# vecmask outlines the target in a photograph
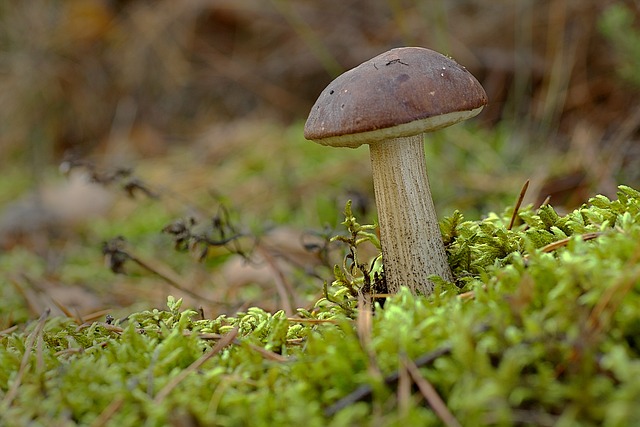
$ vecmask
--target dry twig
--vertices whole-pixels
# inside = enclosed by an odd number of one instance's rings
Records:
[[[188,367],[182,371],[160,390],[154,399],[154,404],[161,404],[164,399],[169,395],[172,390],[190,374],[198,369],[213,356],[221,352],[225,347],[234,342],[237,335],[240,330],[236,327],[218,341],[214,347],[194,362]]]
[[[340,399],[332,405],[326,408],[324,412],[325,416],[330,416],[334,415],[341,410],[357,402],[370,400],[373,392],[372,386],[368,384],[359,387],[351,393]],[[425,354],[414,361],[414,364],[419,367],[426,366],[432,363],[438,358],[451,353],[451,347],[447,345]],[[400,375],[399,371],[397,371],[384,378],[384,383],[389,386],[397,386]]]
[[[515,205],[510,221],[508,225],[507,230],[511,230],[514,225],[516,219],[523,200],[524,198],[530,182],[530,180],[527,180],[522,187]]]
[[[461,427],[461,425],[449,410],[446,405],[433,386],[428,380],[421,375],[419,369],[413,361],[403,356],[402,360],[402,364],[408,372],[409,375],[431,407],[444,424],[449,427]]]
[[[25,344],[25,348],[19,369],[14,380],[8,390],[3,400],[0,404],[0,413],[5,411],[12,404],[13,400],[16,396],[21,383],[22,379],[25,374],[29,364],[29,359],[35,343],[37,339],[40,339],[47,319],[50,313],[50,309],[46,309],[41,315],[35,328],[31,334],[30,333]]]

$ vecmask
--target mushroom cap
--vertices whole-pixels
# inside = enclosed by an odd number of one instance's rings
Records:
[[[353,148],[391,138],[405,137],[442,128],[477,115],[487,103],[487,96],[481,85],[470,72],[450,58],[432,50],[418,47],[395,48],[371,59],[337,77],[323,91],[312,108],[304,128],[304,137],[324,145]]]

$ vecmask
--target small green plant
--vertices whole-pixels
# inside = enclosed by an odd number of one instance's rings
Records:
[[[345,207],[345,220],[341,223],[349,232],[348,236],[339,235],[332,238],[332,242],[338,241],[347,246],[347,253],[343,260],[342,265],[335,265],[333,270],[335,279],[331,284],[331,292],[326,281],[324,287],[324,299],[319,300],[317,306],[322,305],[325,300],[337,304],[349,314],[354,315],[358,296],[363,294],[375,296],[377,294],[386,294],[387,291],[381,266],[381,254],[377,255],[369,264],[367,260],[361,260],[359,254],[359,246],[369,243],[380,253],[381,247],[379,239],[375,232],[376,225],[361,225],[354,216],[351,207],[351,201],[348,201]]]

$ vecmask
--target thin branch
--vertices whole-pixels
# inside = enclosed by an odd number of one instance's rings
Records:
[[[370,400],[373,392],[372,386],[368,384],[359,387],[351,393],[340,399],[332,405],[325,409],[324,414],[328,417],[334,415],[341,410],[351,405],[361,401],[366,401]],[[423,367],[432,363],[437,359],[445,355],[450,354],[452,350],[450,346],[447,345],[425,354],[414,361],[414,364],[419,367]],[[384,378],[384,383],[389,387],[397,386],[400,374],[398,370]]]
[[[540,250],[545,253],[548,253],[565,246],[571,241],[572,236],[551,243],[541,248]],[[591,232],[580,235],[583,241],[587,241],[592,240],[603,234],[600,232]]]
[[[237,335],[240,330],[236,327],[218,341],[214,347],[194,362],[188,367],[182,371],[160,390],[154,399],[156,405],[161,404],[164,399],[170,394],[172,390],[176,387],[190,374],[194,372],[213,356],[219,353],[226,347],[235,341]]]
[[[271,271],[272,271],[275,285],[287,315],[291,315],[295,312],[291,302],[296,302],[294,291],[291,285],[287,280],[285,276],[282,272],[273,256],[272,256],[267,249],[259,245],[256,248],[262,256]]]
[[[588,319],[587,324],[592,333],[596,333],[602,330],[605,325],[605,321],[610,320],[611,316],[618,308],[624,298],[637,283],[640,278],[640,268],[637,268],[637,263],[640,258],[640,247],[639,245],[633,255],[629,258],[623,271],[628,271],[632,272],[628,276],[619,278],[615,283],[607,288],[594,307],[591,312]],[[605,319],[603,318],[605,314],[610,315]]]
[[[122,406],[125,401],[123,397],[116,397],[100,414],[91,424],[91,427],[100,427],[105,426],[108,422],[113,416]]]
[[[47,308],[41,315],[33,332],[29,335],[25,344],[25,350],[16,376],[0,405],[0,412],[5,412],[12,403],[16,396],[23,377],[29,365],[29,359],[35,343],[42,333],[47,319],[50,313],[50,309]]]
[[[439,395],[437,391],[429,381],[421,375],[418,366],[411,360],[403,356],[402,360],[402,364],[406,369],[414,382],[432,409],[447,427],[461,427],[461,425],[449,410],[445,403]]]
[[[520,208],[524,198],[530,182],[530,180],[527,180],[522,187],[514,208],[507,230],[511,230],[514,225],[516,219]]]
[[[122,273],[124,264],[128,259],[146,270],[156,275],[173,287],[196,299],[204,301],[211,304],[230,306],[228,302],[213,300],[203,296],[191,290],[185,285],[181,284],[178,275],[166,266],[159,265],[153,266],[150,262],[146,261],[135,255],[129,250],[125,248],[126,241],[122,237],[118,237],[106,242],[103,246],[103,252],[112,271],[116,273]]]

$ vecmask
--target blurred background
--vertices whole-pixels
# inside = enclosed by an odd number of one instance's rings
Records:
[[[318,252],[308,259],[307,249],[321,247],[325,235],[338,229],[345,201],[352,198],[360,222],[374,222],[375,210],[366,149],[335,150],[304,141],[301,127],[319,92],[337,75],[392,47],[424,46],[448,54],[471,71],[485,87],[491,103],[476,119],[426,137],[425,147],[434,200],[441,217],[460,209],[469,220],[512,205],[526,179],[532,180],[524,202],[539,206],[547,198],[560,212],[573,209],[598,192],[614,198],[617,184],[640,187],[640,6],[636,0],[182,0],[31,0],[0,2],[0,267],[8,274],[1,284],[12,317],[20,317],[17,307],[27,305],[27,317],[51,302],[54,290],[61,288],[58,305],[79,307],[128,306],[139,300],[161,304],[168,288],[156,286],[159,274],[146,271],[115,278],[102,264],[101,243],[123,234],[138,250],[185,283],[217,298],[264,302],[265,278],[276,282],[273,307],[280,307],[288,294],[289,304],[304,303],[290,288],[311,275],[309,265],[318,264]],[[171,237],[160,231],[174,220],[194,216],[198,225],[213,218],[214,232],[259,236],[278,253],[276,264],[260,259],[270,266],[269,274],[250,272],[226,248],[209,251],[205,267],[184,267],[184,256],[173,252]],[[283,253],[296,257],[297,275],[277,262]],[[311,294],[316,295],[321,274],[317,273]]]

